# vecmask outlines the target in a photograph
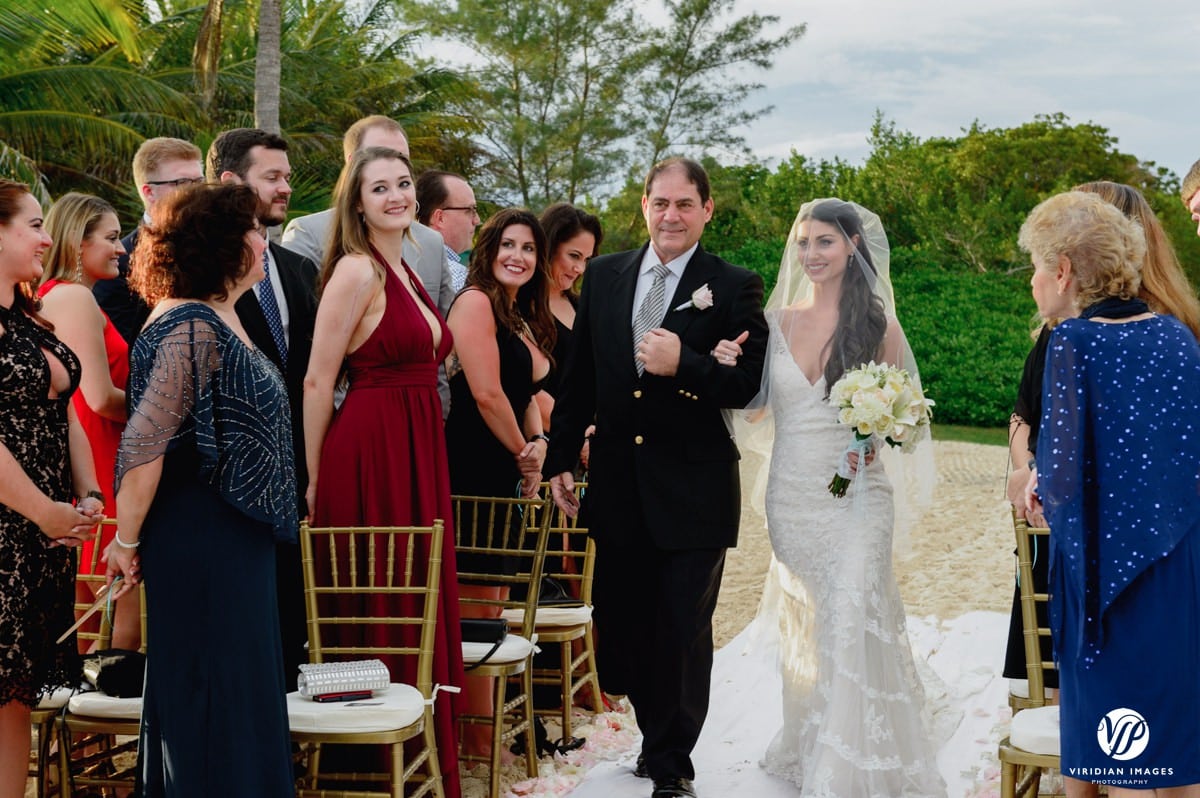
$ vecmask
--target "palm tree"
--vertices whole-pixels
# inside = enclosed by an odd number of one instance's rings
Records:
[[[132,154],[146,135],[189,134],[198,120],[193,103],[188,98],[133,68],[142,53],[140,6],[128,0],[64,0],[49,7],[38,0],[12,0],[0,8],[0,173],[38,186],[42,195],[54,195],[71,188],[99,193],[128,208],[138,203],[127,178]]]
[[[153,15],[137,0],[59,0],[55,11],[46,14],[43,0],[10,0],[0,5],[0,174],[40,183],[51,196],[75,188],[111,198],[130,222],[141,210],[129,177],[133,152],[147,136],[169,135],[187,139],[205,148],[220,129],[255,125],[287,131],[298,185],[292,203],[297,212],[323,208],[341,165],[340,135],[351,122],[371,112],[391,115],[407,126],[416,151],[430,160],[456,167],[472,156],[465,142],[466,121],[445,112],[447,96],[465,86],[458,76],[416,61],[411,55],[416,34],[398,29],[390,1],[249,0],[154,0]],[[262,72],[268,49],[278,51],[278,78]],[[278,16],[277,47],[267,18]]]

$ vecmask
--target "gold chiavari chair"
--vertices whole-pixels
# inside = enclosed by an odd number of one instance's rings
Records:
[[[544,564],[542,588],[535,614],[534,629],[540,646],[553,645],[558,646],[560,658],[556,667],[534,667],[531,678],[535,685],[553,685],[560,688],[561,710],[537,710],[539,715],[560,715],[563,740],[569,742],[572,737],[572,710],[576,694],[586,686],[590,688],[590,698],[594,712],[603,712],[603,706],[596,665],[592,618],[592,585],[595,555],[595,548],[586,528],[554,506],[548,483],[544,483],[541,491],[551,518]],[[505,610],[502,614],[519,633],[523,628],[523,616],[521,610]],[[547,604],[547,585],[557,585],[566,594]],[[586,482],[576,482],[575,495],[580,498],[586,489]]]
[[[1009,736],[1000,741],[998,755],[1001,767],[1001,798],[1037,798],[1043,769],[1059,769],[1059,706],[1047,704],[1044,683],[1045,672],[1055,668],[1055,663],[1043,659],[1041,638],[1050,636],[1050,630],[1038,624],[1038,607],[1048,603],[1048,594],[1036,592],[1033,579],[1033,561],[1034,539],[1043,539],[1043,551],[1048,544],[1049,529],[1029,527],[1023,518],[1014,513],[1014,527],[1017,545],[1019,585],[1028,685],[1028,704],[1013,714]]]
[[[428,795],[444,797],[433,716],[436,687],[432,684],[434,645],[438,609],[444,523],[439,519],[430,527],[311,527],[305,522],[300,529],[309,635],[309,657],[313,663],[380,658],[391,666],[405,658],[416,661],[416,686],[395,682],[368,700],[343,703],[318,703],[293,692],[287,698],[291,738],[300,745],[307,772],[299,781],[296,798],[365,798],[369,796],[404,797],[406,784],[414,785],[410,798]],[[389,751],[388,773],[335,773],[321,771],[322,744],[385,745]],[[394,610],[388,617],[376,617],[364,611],[365,606],[380,600]],[[396,628],[382,636],[355,633],[381,624]],[[317,565],[318,555],[329,567]]]
[[[499,617],[506,611],[518,613],[522,630],[533,629],[547,546],[550,512],[543,499],[453,496],[454,522],[459,583],[484,589],[466,590],[459,596],[463,617]],[[488,716],[462,714],[461,723],[491,726],[492,735],[490,757],[463,753],[463,760],[488,761],[490,768],[489,798],[499,798],[501,748],[523,734],[527,776],[537,776],[537,754],[534,732],[531,662],[537,635],[525,636],[510,632],[497,650],[485,643],[463,643],[463,660],[472,675],[495,677],[491,711]]]
[[[54,792],[56,783],[51,782],[52,769],[50,756],[56,718],[63,711],[75,689],[71,688],[59,688],[42,699],[30,716],[35,735],[36,747],[29,775],[36,780],[37,798],[44,798]],[[101,549],[98,542],[92,547],[88,573],[76,570],[76,595],[74,609],[77,616],[88,609],[92,603],[80,601],[79,596],[89,594],[105,581],[100,559]],[[76,637],[84,649],[109,647],[111,638],[112,620],[110,613],[103,612],[97,614],[90,623],[77,630]],[[102,521],[102,525],[113,526],[115,520]]]
[[[58,732],[60,793],[68,798],[77,790],[132,789],[135,782],[137,739],[139,735],[142,697],[124,698],[109,696],[98,690],[73,694],[56,717]],[[99,629],[90,629],[86,624],[76,633],[79,640],[95,642],[95,649],[107,648],[111,639],[111,617],[105,611]],[[105,582],[98,535],[93,551],[90,574],[78,574],[77,581],[94,589]],[[146,651],[146,605],[144,587],[139,584],[141,640],[140,652]],[[77,615],[87,610],[92,602],[76,600]],[[117,519],[106,519],[100,526],[116,526]]]

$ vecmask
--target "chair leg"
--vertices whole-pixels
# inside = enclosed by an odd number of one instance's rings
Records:
[[[396,742],[391,744],[390,775],[389,785],[391,798],[404,798],[404,788],[405,784],[404,773],[404,742]]]
[[[507,679],[499,677],[494,679],[492,742],[490,757],[489,792],[489,798],[499,798],[500,770],[502,736],[505,714],[504,710]]]
[[[1015,786],[1017,771],[1016,765],[1008,762],[1001,762],[1001,789],[1000,794],[1001,798],[1015,798]]]
[[[593,709],[594,713],[599,714],[605,711],[603,697],[598,680],[598,672],[595,655],[594,632],[594,625],[589,625],[588,631],[583,639],[587,656],[585,665],[587,672],[585,677],[591,688]]]
[[[531,778],[536,777],[538,770],[537,766],[539,754],[536,743],[533,695],[532,658],[528,666],[521,675],[524,695],[523,705],[523,715],[525,724],[527,776]]]
[[[427,711],[424,733],[425,743],[428,753],[426,760],[427,781],[432,785],[427,794],[431,794],[436,798],[445,798],[445,790],[441,773],[436,736],[432,713]]]
[[[317,790],[319,774],[321,751],[321,743],[312,743],[309,751],[309,755],[307,759],[306,776],[307,788]]]
[[[46,798],[49,776],[51,768],[49,762],[51,743],[54,727],[54,716],[48,720],[39,724],[37,729],[38,741],[37,766],[36,780],[37,798]]]
[[[58,724],[59,732],[58,738],[59,754],[59,793],[62,798],[71,798],[71,786],[72,782],[70,770],[71,766],[70,753],[71,748],[69,731],[64,720]]]
[[[571,665],[573,661],[572,641],[565,641],[560,644],[560,664],[559,671],[560,675],[561,713],[561,731],[563,742],[568,741],[572,738],[573,676],[573,669]]]

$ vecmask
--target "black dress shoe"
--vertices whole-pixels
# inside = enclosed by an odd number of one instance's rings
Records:
[[[644,754],[639,754],[637,758],[636,765],[634,771],[634,775],[639,778],[649,778],[649,773],[645,761]]]
[[[697,798],[691,779],[676,777],[663,779],[655,779],[651,798]]]

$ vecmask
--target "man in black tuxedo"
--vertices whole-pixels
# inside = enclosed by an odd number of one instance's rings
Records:
[[[181,187],[204,182],[201,150],[189,141],[168,137],[157,137],[145,140],[136,152],[132,164],[133,177],[145,209],[142,221],[147,222],[154,205]],[[150,313],[150,309],[141,297],[133,293],[128,285],[129,261],[137,241],[140,225],[122,239],[124,253],[119,257],[117,278],[98,281],[93,287],[93,293],[99,304],[132,349],[135,340]]]
[[[599,673],[605,691],[628,694],[644,736],[637,774],[654,778],[653,798],[694,797],[692,751],[707,712],[712,658],[712,620],[727,548],[736,544],[740,516],[739,453],[723,418],[722,408],[743,408],[759,390],[767,336],[761,277],[704,251],[698,242],[713,210],[707,175],[699,164],[686,159],[669,159],[650,169],[641,203],[651,241],[639,250],[598,257],[587,268],[574,329],[575,347],[564,374],[564,393],[555,405],[551,427],[554,432],[545,464],[557,504],[571,514],[580,509],[597,545],[594,590],[595,613],[601,637]],[[574,504],[572,471],[587,424],[597,425],[591,442],[589,487],[581,509]],[[718,362],[711,352],[721,339],[740,340],[742,353],[735,363]]]
[[[302,386],[310,355],[316,308],[317,266],[310,260],[272,242],[266,251],[268,276],[238,301],[234,308],[252,342],[278,366],[286,384],[291,411],[298,507],[301,518],[308,513],[303,499],[307,485],[302,417]],[[258,220],[264,229],[284,223],[291,192],[287,143],[282,137],[257,129],[240,128],[222,132],[213,142],[207,154],[207,175],[210,182],[248,184],[259,197]],[[304,646],[307,637],[302,573],[299,546],[280,542],[277,546],[277,586],[286,684],[294,687],[299,665],[308,661]]]

